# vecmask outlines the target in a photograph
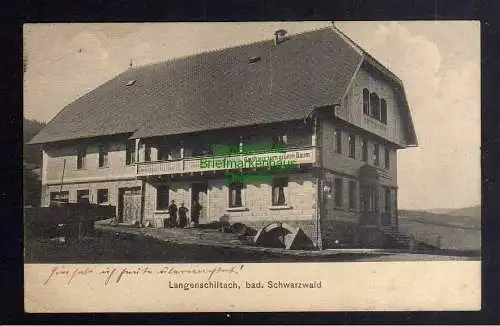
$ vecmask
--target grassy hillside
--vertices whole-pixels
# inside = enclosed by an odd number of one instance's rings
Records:
[[[481,210],[479,205],[458,210],[453,210],[446,214],[426,211],[408,210],[399,210],[399,226],[400,232],[412,235],[419,241],[434,245],[439,241],[441,249],[449,249],[463,251],[480,251],[481,247],[481,215],[476,213]]]

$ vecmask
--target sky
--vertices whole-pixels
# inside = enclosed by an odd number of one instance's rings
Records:
[[[334,22],[338,28],[398,76],[404,83],[419,143],[418,147],[398,151],[398,205],[400,209],[460,208],[480,203],[480,23],[471,21],[412,21],[408,22]],[[252,23],[216,23],[64,24],[24,24],[24,56],[28,60],[24,81],[24,117],[48,122],[66,105],[127,69],[131,62],[135,67],[177,57],[272,38],[274,31],[281,28],[293,33],[330,26],[331,22],[258,22]]]

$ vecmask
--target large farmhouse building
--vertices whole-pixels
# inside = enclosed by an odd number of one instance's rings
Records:
[[[42,207],[56,200],[75,202],[86,201],[116,205],[119,222],[148,224],[159,227],[168,215],[167,208],[172,199],[190,209],[195,199],[202,205],[200,223],[223,220],[243,223],[256,229],[276,221],[301,228],[316,248],[328,248],[342,243],[357,246],[366,246],[380,243],[380,235],[397,229],[397,150],[418,145],[402,81],[333,26],[295,35],[287,35],[282,29],[262,42],[208,52],[145,66],[131,68],[66,106],[31,142],[43,144]],[[265,161],[286,159],[294,164],[276,168],[264,163],[241,166],[212,162],[221,158],[226,160]],[[258,149],[260,144],[280,145],[281,150]],[[244,175],[236,182],[227,182],[228,175]],[[213,151],[217,148],[237,148],[237,151]]]

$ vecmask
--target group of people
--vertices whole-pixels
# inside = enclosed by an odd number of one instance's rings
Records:
[[[170,223],[171,227],[176,227],[183,228],[188,226],[188,221],[187,214],[189,210],[184,206],[184,203],[181,203],[181,205],[178,209],[173,199],[168,207],[168,211],[170,216]],[[199,204],[198,200],[194,200],[192,207],[191,218],[191,222],[193,222],[195,227],[199,225],[199,219],[202,208],[203,208],[201,204]]]

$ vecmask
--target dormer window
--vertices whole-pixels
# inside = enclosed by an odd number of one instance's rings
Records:
[[[368,89],[364,88],[366,89],[363,89],[363,113],[367,115],[369,115],[370,111],[370,95]]]

